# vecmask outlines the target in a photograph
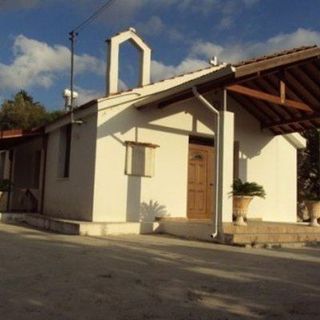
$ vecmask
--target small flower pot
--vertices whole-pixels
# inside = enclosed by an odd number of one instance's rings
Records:
[[[320,201],[316,201],[307,200],[305,203],[309,213],[310,219],[310,226],[314,226],[319,227],[318,219],[320,218]]]
[[[242,226],[246,226],[247,224],[245,221],[247,216],[248,210],[248,208],[253,198],[252,196],[233,196],[233,213],[236,219],[235,221],[235,225]]]

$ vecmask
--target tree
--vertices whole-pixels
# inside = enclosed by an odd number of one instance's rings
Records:
[[[13,100],[5,100],[1,106],[0,113],[0,130],[18,129],[17,128],[26,130],[41,126],[55,119],[60,116],[64,112],[58,111],[50,112],[46,111],[45,107],[38,102],[35,102],[32,96],[30,96],[26,91],[20,90],[13,98]]]
[[[315,198],[320,199],[320,131],[317,129],[311,129],[304,132],[303,135],[307,140],[307,144],[306,149],[300,151],[298,155],[298,185],[299,195],[300,201],[306,198]]]

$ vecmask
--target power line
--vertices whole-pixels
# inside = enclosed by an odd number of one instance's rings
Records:
[[[78,35],[80,30],[81,30],[93,21],[104,11],[112,5],[116,0],[108,0],[105,4],[100,7],[91,15],[77,26],[70,32],[69,33],[69,39],[71,43],[71,61],[70,76],[70,80],[71,102],[70,109],[71,113],[71,122],[74,122],[73,116],[74,102],[74,60],[75,44],[75,40]]]
[[[70,32],[70,33],[74,32],[78,32],[88,24],[94,20],[105,10],[113,4],[116,0],[110,0],[108,1],[94,12],[94,13],[81,23]]]

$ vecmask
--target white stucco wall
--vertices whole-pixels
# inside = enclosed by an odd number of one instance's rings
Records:
[[[58,171],[59,147],[60,132],[59,127],[61,123],[55,124],[48,128],[48,140],[47,159],[46,178],[44,208],[44,214],[69,219],[75,219],[91,221],[92,219],[93,193],[95,154],[97,119],[94,105],[90,110],[91,114],[80,114],[76,115],[84,121],[83,125],[74,124],[72,128],[72,135],[70,161],[70,173],[68,178],[58,178]],[[66,124],[70,119],[65,119]]]
[[[265,199],[255,198],[250,205],[248,218],[261,218],[265,221],[292,222],[296,222],[297,216],[296,202],[297,192],[297,150],[288,140],[281,136],[275,136],[268,130],[261,131],[259,122],[230,98],[228,106],[235,114],[235,140],[240,142],[239,177],[245,181],[254,181],[264,186],[267,195]]]
[[[167,214],[174,217],[186,217],[187,193],[187,179],[188,143],[189,135],[213,137],[214,133],[208,128],[214,124],[214,115],[198,103],[195,98],[163,109],[152,108],[138,112],[130,103],[125,103],[116,107],[110,107],[106,104],[100,103],[98,118],[96,172],[94,195],[93,221],[136,221],[140,218],[141,204],[155,211],[152,206],[155,202],[164,207]],[[228,109],[235,113],[235,140],[240,142],[240,160],[239,171],[240,177],[245,181],[255,181],[264,186],[267,194],[266,200],[255,198],[250,208],[249,218],[261,218],[266,221],[296,222],[296,148],[286,139],[281,136],[274,136],[269,130],[261,131],[259,122],[229,98]],[[124,174],[126,153],[125,141],[135,141],[156,144],[160,146],[155,153],[155,174],[153,178],[128,176]],[[230,221],[230,211],[223,216],[223,221]],[[234,169],[230,160],[230,170]]]
[[[49,127],[48,156],[44,212],[49,215],[67,218],[94,221],[138,221],[141,216],[141,206],[149,212],[150,218],[159,210],[173,217],[187,217],[187,208],[188,146],[190,136],[214,137],[214,114],[192,99],[161,109],[153,107],[138,111],[133,104],[140,99],[140,94],[135,92],[99,100],[97,112],[94,106],[83,113],[79,112],[76,116],[85,120],[83,125],[74,125],[71,154],[70,175],[68,179],[57,178],[60,123]],[[261,218],[266,221],[296,222],[296,149],[290,141],[281,136],[275,136],[267,130],[261,131],[259,122],[231,99],[228,99],[228,111],[235,112],[235,140],[240,142],[239,174],[244,181],[255,181],[264,186],[267,194],[266,199],[254,199],[250,208],[249,218]],[[125,174],[126,149],[125,141],[134,141],[144,143],[151,143],[160,146],[155,151],[155,173],[153,177],[143,177],[129,176]],[[231,221],[231,214],[224,212],[223,221]],[[146,86],[147,94],[152,94],[153,86]],[[209,95],[212,101],[216,101],[220,97]],[[226,165],[233,171],[232,161]]]
[[[138,221],[140,217],[140,206],[144,205],[150,212],[150,217],[157,209],[152,208],[155,202],[164,207],[166,214],[176,217],[185,217],[187,202],[187,175],[189,135],[212,136],[213,132],[209,127],[214,125],[214,115],[193,100],[162,109],[152,108],[143,111],[139,111],[128,103],[121,106],[110,108],[102,103],[98,117],[96,172],[93,216],[95,221]],[[159,145],[155,152],[155,173],[153,177],[138,177],[125,175],[125,162],[126,152],[125,141],[135,141]]]

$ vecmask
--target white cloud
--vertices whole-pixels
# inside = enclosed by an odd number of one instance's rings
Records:
[[[320,44],[320,32],[299,28],[295,32],[286,34],[282,33],[270,38],[263,42],[249,43],[240,43],[228,44],[224,46],[216,43],[203,41],[199,41],[193,44],[187,57],[182,62],[175,66],[173,65],[167,65],[159,61],[152,61],[152,79],[155,81],[202,68],[208,65],[208,59],[214,56],[217,56],[220,62],[226,62],[235,63],[245,59],[283,50],[306,45]]]
[[[151,68],[151,75],[152,81],[156,81],[160,80],[181,74],[189,72],[203,68],[209,65],[208,64],[207,62],[203,60],[190,58],[185,58],[182,62],[175,66],[173,65],[165,65],[164,63],[157,61],[152,61]]]
[[[161,33],[165,28],[165,26],[163,22],[160,17],[156,16],[151,16],[147,21],[138,23],[136,26],[137,31],[140,33],[140,32],[146,35],[157,35]]]
[[[215,55],[222,61],[227,62],[238,62],[244,59],[256,56],[263,55],[278,51],[306,45],[320,44],[320,32],[310,30],[301,28],[292,33],[281,33],[262,42],[250,43],[238,43],[228,44],[224,46],[210,42],[200,41],[196,42],[191,48],[190,53],[190,57],[201,59],[207,59]]]
[[[27,89],[33,87],[40,87],[49,88],[58,77],[69,72],[70,66],[70,50],[66,47],[59,45],[49,46],[47,43],[28,38],[22,35],[18,35],[15,39],[13,47],[13,52],[14,58],[11,64],[6,64],[0,63],[0,86],[1,90],[6,90],[13,91],[21,89]],[[104,67],[104,63],[94,57],[85,54],[83,55],[75,55],[75,69],[76,73],[93,72],[91,73],[103,74]]]
[[[97,90],[89,89],[82,88],[77,86],[76,88],[75,88],[78,94],[77,105],[79,105],[79,106],[85,103],[98,98],[100,98],[105,94],[102,92]]]

